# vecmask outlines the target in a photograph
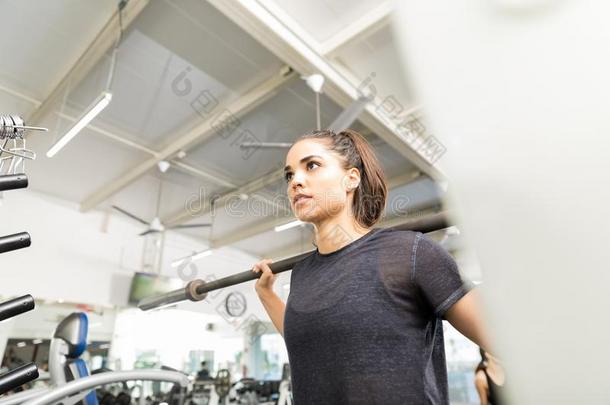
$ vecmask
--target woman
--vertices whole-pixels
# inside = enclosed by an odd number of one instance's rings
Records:
[[[370,145],[356,131],[346,130],[341,132],[317,131],[299,137],[287,154],[285,172],[291,206],[297,218],[314,226],[317,251],[294,266],[291,276],[290,294],[285,305],[272,289],[275,277],[268,266],[271,260],[265,259],[254,265],[253,271],[263,273],[256,283],[256,292],[275,326],[284,337],[291,367],[293,394],[296,405],[317,404],[449,404],[441,318],[445,318],[462,333],[481,346],[487,347],[475,294],[461,280],[455,262],[443,248],[420,233],[372,227],[380,218],[386,202],[387,189],[382,169]]]
[[[505,378],[504,370],[496,358],[482,349],[480,349],[481,361],[475,371],[475,386],[479,395],[481,405],[500,405],[503,403],[502,396]]]

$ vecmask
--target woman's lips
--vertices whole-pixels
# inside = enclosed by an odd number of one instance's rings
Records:
[[[312,199],[310,198],[312,197],[301,197],[295,202],[295,206],[300,205],[298,204],[302,204],[308,200]]]

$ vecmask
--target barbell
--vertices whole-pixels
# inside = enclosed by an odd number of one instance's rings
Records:
[[[169,305],[183,301],[189,300],[194,302],[204,300],[208,292],[232,286],[259,278],[263,272],[255,273],[250,270],[246,271],[208,282],[200,279],[196,279],[189,282],[185,287],[161,295],[143,298],[138,304],[138,308],[145,311]],[[411,220],[399,225],[394,226],[389,228],[396,230],[408,230],[418,232],[426,233],[450,227],[448,215],[444,212],[434,214]],[[269,266],[273,274],[284,272],[292,269],[296,263],[310,255],[317,250],[314,249],[303,253],[274,262]]]

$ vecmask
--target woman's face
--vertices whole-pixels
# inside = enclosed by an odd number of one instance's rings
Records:
[[[354,186],[358,184],[359,180],[357,169],[344,170],[338,156],[326,147],[328,141],[317,139],[303,139],[292,146],[286,157],[285,178],[287,182],[287,192],[293,212],[298,219],[305,222],[317,223],[329,217],[336,216],[348,207],[351,202],[347,192],[350,185]]]

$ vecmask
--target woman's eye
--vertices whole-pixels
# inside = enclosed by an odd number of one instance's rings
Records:
[[[318,166],[320,165],[316,162],[311,161],[309,162],[308,162],[307,166],[309,169],[310,165],[314,164]]]
[[[288,182],[292,179],[293,175],[294,174],[290,172],[286,172],[284,176],[285,181]],[[320,166],[320,164],[316,162],[311,161],[309,162],[308,162],[306,166],[308,170],[312,168],[314,166],[312,165]]]

